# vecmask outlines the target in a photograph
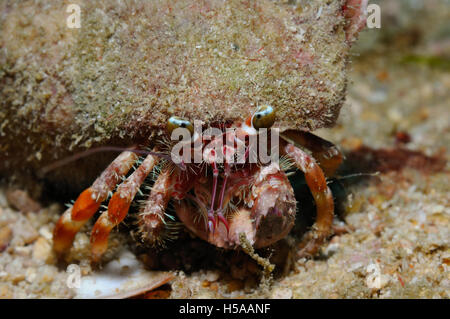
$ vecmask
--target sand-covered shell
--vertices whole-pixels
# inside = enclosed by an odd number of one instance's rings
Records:
[[[245,119],[259,104],[272,104],[277,110],[276,127],[313,130],[334,125],[344,100],[346,84],[346,68],[349,51],[342,8],[344,0],[289,1],[191,0],[115,1],[37,1],[1,1],[0,8],[0,173],[27,168],[32,172],[45,165],[75,152],[99,145],[133,145],[144,142],[148,144],[163,132],[167,118],[173,114],[212,123]],[[80,28],[69,28],[67,6],[74,3],[79,4],[81,10]]]

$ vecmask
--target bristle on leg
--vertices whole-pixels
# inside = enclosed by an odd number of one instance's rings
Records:
[[[164,235],[166,226],[165,221],[165,211],[171,196],[171,174],[170,170],[166,168],[161,171],[153,186],[149,196],[140,212],[138,224],[139,224],[139,229],[143,241],[148,243],[151,245],[158,245],[161,241],[161,239]]]
[[[127,174],[133,164],[137,160],[137,155],[131,152],[127,151],[120,154],[103,172],[90,187],[80,194],[72,207],[67,210],[60,218],[55,227],[53,235],[54,249],[60,255],[68,251],[72,245],[75,235],[81,228],[98,210],[102,202],[108,198],[108,194],[113,190],[124,175]]]
[[[128,213],[131,203],[143,182],[148,175],[153,169],[157,162],[157,159],[152,155],[148,155],[138,168],[121,184],[119,186],[109,201],[108,208],[100,217],[95,224],[91,234],[92,256],[92,262],[98,262],[106,250],[108,241],[109,234],[113,228],[121,223]]]
[[[285,152],[293,159],[296,165],[305,175],[306,182],[315,200],[317,215],[315,224],[313,226],[313,230],[305,236],[305,239],[300,246],[299,256],[310,256],[316,254],[320,246],[330,234],[332,229],[332,224],[334,213],[334,204],[331,191],[327,185],[324,173],[313,158],[305,152],[291,144],[287,144],[284,148]]]

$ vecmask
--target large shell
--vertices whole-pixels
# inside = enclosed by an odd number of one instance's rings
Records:
[[[162,133],[167,118],[173,114],[207,122],[243,119],[259,104],[270,103],[278,109],[277,127],[314,130],[334,125],[343,103],[346,85],[345,72],[349,48],[345,34],[345,20],[342,13],[343,0],[324,0],[308,1],[306,5],[292,1],[200,0],[162,1],[3,1],[0,5],[0,173],[19,167],[38,168],[68,154],[97,145],[132,145]],[[78,2],[81,8],[81,29],[70,29],[67,25],[67,5]]]

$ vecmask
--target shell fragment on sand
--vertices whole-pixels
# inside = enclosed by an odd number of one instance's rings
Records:
[[[123,250],[116,259],[108,263],[100,270],[96,271],[91,275],[83,277],[81,279],[80,287],[76,289],[76,294],[75,298],[114,298],[126,298],[138,295],[152,290],[170,281],[175,277],[173,273],[158,271],[147,271],[131,252]]]

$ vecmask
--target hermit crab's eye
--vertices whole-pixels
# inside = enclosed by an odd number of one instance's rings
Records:
[[[268,105],[264,105],[259,107],[257,111],[254,114],[252,118],[252,124],[255,129],[266,128],[270,128],[273,124],[275,120],[276,114],[275,110],[272,106]]]
[[[173,131],[178,128],[184,128],[188,129],[192,136],[193,133],[194,135],[194,128],[190,121],[187,120],[177,116],[173,116],[168,119],[167,124],[167,129],[170,135]]]

